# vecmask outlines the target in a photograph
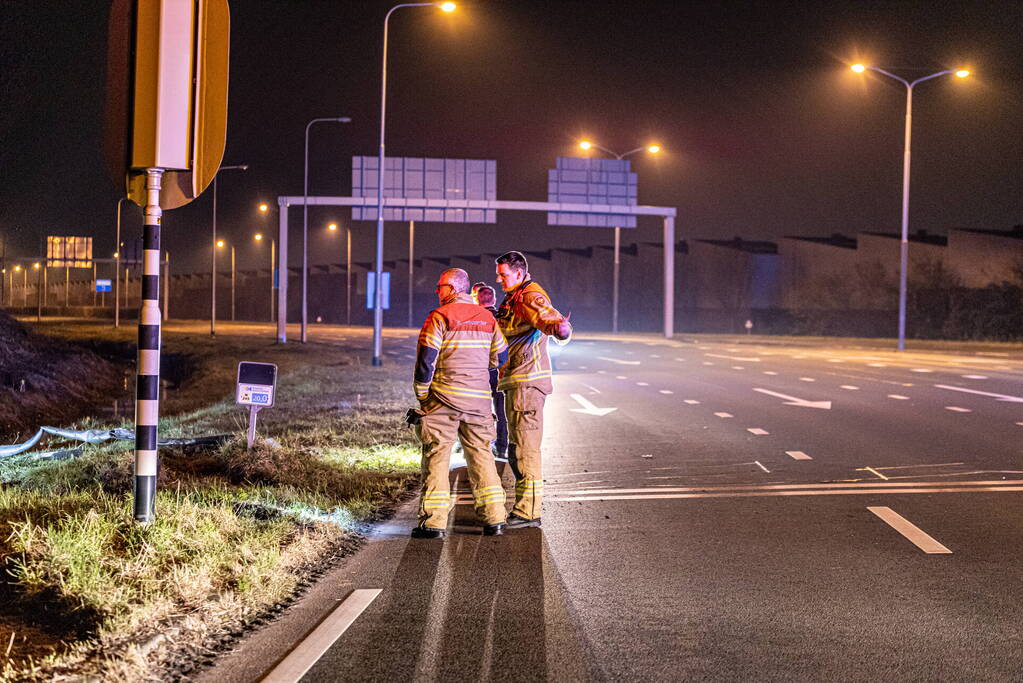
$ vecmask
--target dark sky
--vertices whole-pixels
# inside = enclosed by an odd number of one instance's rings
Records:
[[[942,232],[954,227],[1008,228],[1023,221],[1023,2],[903,2],[801,3],[476,0],[450,16],[431,8],[402,8],[391,19],[387,154],[497,159],[499,199],[544,201],[547,169],[583,135],[622,151],[656,139],[667,151],[658,159],[634,157],[641,203],[678,207],[680,237],[755,239],[899,229],[905,89],[898,84],[852,74],[845,64],[860,58],[913,77],[964,64],[975,70],[976,78],[931,80],[915,91],[911,228]],[[250,235],[266,224],[254,205],[282,194],[302,194],[303,127],[314,116],[348,115],[353,124],[318,124],[311,136],[310,194],[350,194],[350,156],[376,154],[382,20],[392,2],[232,0],[230,108],[225,164],[251,164],[249,172],[224,172],[220,179],[218,224],[237,245],[241,268],[264,262]],[[107,10],[98,0],[0,0],[0,232],[16,255],[36,254],[42,234],[94,235],[99,256],[113,252],[115,207],[120,188],[106,174],[101,150]],[[611,243],[608,229],[548,228],[542,215],[502,213],[496,226],[420,224],[416,251],[422,255]],[[212,204],[209,191],[190,205],[164,214],[164,242],[178,269],[205,268]],[[349,211],[320,209],[310,211],[313,259],[338,261],[337,240],[322,230],[328,219],[351,224]],[[373,222],[355,223],[355,258],[371,257]],[[404,254],[406,227],[397,223],[388,228],[387,257]],[[660,240],[658,219],[641,219],[639,228],[624,239]],[[126,214],[127,235],[140,235],[141,212],[133,206]]]

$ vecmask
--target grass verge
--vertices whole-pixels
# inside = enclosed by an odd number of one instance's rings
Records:
[[[126,441],[86,447],[82,457],[58,462],[33,460],[26,456],[0,461],[0,525],[7,531],[0,538],[0,559],[8,576],[0,588],[0,649],[6,655],[0,677],[16,681],[85,676],[117,681],[184,675],[195,658],[226,636],[267,615],[294,596],[324,564],[357,546],[362,526],[408,493],[418,473],[418,451],[400,418],[410,401],[410,362],[390,362],[382,368],[366,367],[362,353],[340,343],[279,346],[259,338],[222,335],[215,341],[169,332],[164,337],[165,357],[180,359],[192,368],[165,403],[175,413],[161,420],[161,438],[231,433],[233,438],[213,452],[162,451],[156,523],[138,526],[131,515],[132,445]],[[245,414],[233,402],[234,367],[240,358],[280,364],[278,405],[260,414],[260,439],[251,453],[245,450]],[[53,335],[121,345],[125,333],[86,325],[41,330]],[[92,417],[75,426],[82,428],[113,427],[114,423]]]

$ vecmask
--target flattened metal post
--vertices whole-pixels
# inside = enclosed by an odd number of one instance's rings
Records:
[[[286,326],[288,314],[287,307],[288,285],[287,269],[288,259],[288,204],[279,198],[278,203],[279,227],[276,271],[278,279],[277,298],[278,303],[277,310],[277,342],[283,344],[287,342]]]
[[[142,523],[151,523],[155,518],[155,502],[158,468],[157,433],[159,406],[161,315],[159,299],[160,261],[160,227],[162,212],[159,202],[163,169],[151,168],[146,171],[147,201],[143,236],[144,246],[141,305],[138,329],[138,350],[135,417],[134,519]]]
[[[664,263],[664,334],[666,338],[672,338],[674,330],[674,304],[675,256],[675,229],[673,216],[665,216],[663,229]]]

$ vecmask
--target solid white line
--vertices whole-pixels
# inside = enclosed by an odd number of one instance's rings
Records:
[[[811,456],[807,455],[805,452],[799,451],[786,451],[786,454],[796,460],[812,460]]]
[[[947,385],[940,384],[935,386],[936,388],[955,391],[983,396],[993,397],[1001,401],[1023,403],[1023,397],[1013,396],[975,390]]]
[[[908,494],[915,493],[951,493],[982,492],[1023,492],[1023,486],[992,486],[994,487],[962,488],[906,488],[884,489],[875,488],[869,489],[815,490],[744,491],[664,494],[658,493],[635,495],[593,495],[589,492],[581,496],[554,495],[546,498],[554,502],[596,502],[630,500],[691,499],[702,498],[799,496],[850,495]],[[879,481],[875,487],[884,483]]]
[[[952,551],[927,534],[919,528],[888,507],[878,506],[872,506],[866,508],[881,519],[927,554],[952,554]]]
[[[954,406],[945,406],[945,410],[962,413],[969,413],[973,411],[970,409]]]
[[[765,473],[770,473],[770,470],[769,470],[762,464],[758,461],[754,461],[754,464],[758,465]]]
[[[715,412],[714,415],[720,418],[726,419],[735,417],[731,414],[726,412]]]
[[[262,683],[293,683],[301,679],[320,658],[375,599],[383,589],[356,589],[339,605],[293,650],[262,679]]]
[[[870,472],[875,475],[879,478],[883,480],[888,480],[888,477],[882,474],[875,469],[871,467],[858,468],[860,469],[857,471],[866,471]]]
[[[999,490],[1004,487],[1013,490],[1023,490],[1023,479],[1008,480],[952,481],[895,482],[889,481],[866,481],[835,483],[783,484],[756,484],[685,487],[668,487],[621,489],[594,489],[557,491],[559,495],[634,494],[651,493],[730,493],[748,491],[758,492],[801,491],[823,491],[843,489],[857,490],[861,489],[873,492],[886,491],[890,489],[907,490],[923,489],[927,491],[949,489]],[[738,463],[743,465],[752,463]]]
[[[625,365],[640,365],[642,361],[634,360],[624,360],[607,357],[597,356],[598,359],[607,361],[618,364]],[[626,352],[631,354],[632,352]]]
[[[769,432],[761,428],[747,428],[747,431],[755,435],[768,435]]]

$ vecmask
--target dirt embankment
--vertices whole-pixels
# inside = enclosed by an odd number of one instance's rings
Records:
[[[9,443],[32,434],[40,424],[60,425],[77,418],[108,397],[124,393],[124,367],[105,360],[89,349],[34,334],[9,316],[0,311],[0,443]]]

